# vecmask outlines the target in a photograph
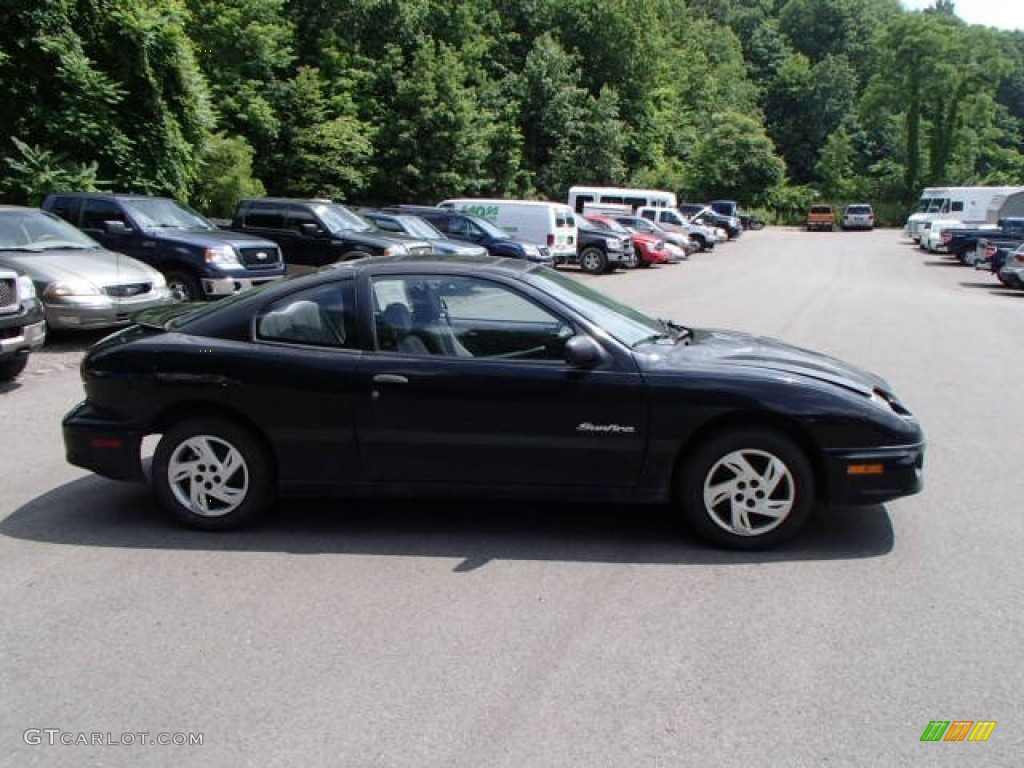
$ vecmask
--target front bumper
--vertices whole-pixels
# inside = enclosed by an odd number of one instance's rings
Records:
[[[277,275],[257,278],[251,277],[236,277],[202,278],[202,286],[205,293],[208,297],[218,297],[229,296],[268,283],[283,279],[284,275]]]
[[[912,445],[862,450],[838,450],[828,451],[825,456],[825,466],[828,500],[835,504],[854,505],[875,504],[918,493],[923,487],[924,442]]]
[[[67,462],[108,478],[126,481],[143,481],[145,477],[142,466],[140,448],[144,432],[135,425],[114,419],[96,409],[86,401],[82,401],[63,418],[62,427]]]
[[[165,289],[129,299],[117,299],[106,296],[75,296],[44,300],[47,324],[52,328],[61,329],[83,329],[110,328],[129,324],[136,313],[149,309],[168,305],[174,303],[174,299],[169,290]]]
[[[0,360],[23,352],[27,353],[40,348],[44,345],[46,336],[46,321],[37,321],[23,325],[19,324],[13,325],[6,323],[0,324]]]

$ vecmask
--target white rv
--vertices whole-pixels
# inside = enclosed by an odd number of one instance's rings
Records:
[[[501,199],[461,198],[444,200],[437,207],[462,211],[485,219],[521,242],[531,243],[547,248],[556,264],[574,261],[576,257],[578,236],[576,221],[570,208],[565,203]]]
[[[988,222],[990,206],[995,198],[1021,191],[1022,187],[958,187],[926,188],[914,211],[908,219],[904,230],[912,240],[919,241],[921,236],[921,226],[923,222],[938,218],[957,219],[967,227],[974,227],[995,222]]]

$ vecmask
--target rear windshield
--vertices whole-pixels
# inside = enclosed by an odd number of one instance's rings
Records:
[[[870,214],[872,210],[871,206],[867,205],[852,205],[847,208],[847,212],[851,214]]]
[[[812,206],[809,213],[816,214],[831,214],[832,210],[830,206]]]

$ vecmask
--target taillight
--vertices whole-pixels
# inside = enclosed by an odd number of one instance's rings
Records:
[[[950,242],[952,239],[952,232],[944,230],[941,233],[942,240],[946,243]]]
[[[554,245],[555,243],[555,238],[553,234],[549,233],[547,236],[547,244],[549,247]]]
[[[987,245],[985,248],[985,254],[986,258],[991,258],[996,255],[998,248],[993,245]]]

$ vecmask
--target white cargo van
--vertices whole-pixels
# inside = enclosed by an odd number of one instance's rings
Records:
[[[502,199],[461,198],[445,200],[438,203],[438,207],[462,211],[487,220],[517,240],[546,247],[556,263],[572,262],[576,256],[578,236],[576,224],[572,210],[564,203]]]

